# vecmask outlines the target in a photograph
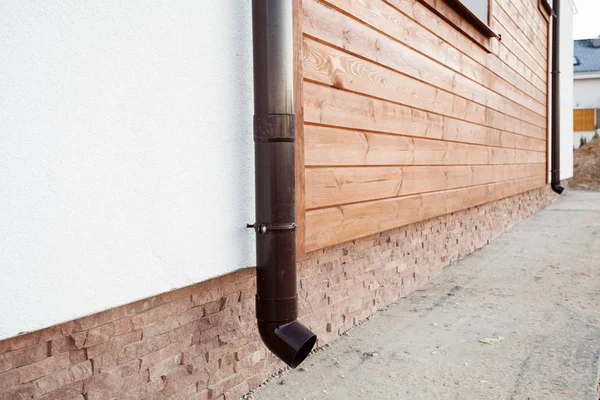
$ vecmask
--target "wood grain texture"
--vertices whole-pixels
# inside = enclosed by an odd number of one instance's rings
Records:
[[[304,39],[304,68],[305,78],[332,86],[415,107],[476,123],[489,124],[493,121],[497,124],[496,128],[505,130],[509,127],[518,127],[524,131],[514,133],[525,134],[545,126],[545,117],[516,104],[493,92],[436,63],[428,63],[412,61],[405,62],[402,71],[392,70],[349,54],[345,52],[310,39]],[[396,64],[401,58],[401,54],[396,54],[394,58]]]
[[[545,185],[545,175],[541,176],[492,184],[396,198],[315,210],[307,212],[307,227],[306,250],[311,251],[373,234],[475,206],[541,187]]]
[[[312,0],[313,2],[307,0],[305,7],[306,15],[311,21],[305,21],[304,30],[312,35],[310,28],[318,23],[321,30],[324,25],[334,24],[336,14],[336,8],[358,20],[370,28],[378,31],[381,37],[387,36],[423,54],[471,77],[486,86],[488,82],[479,80],[483,77],[488,78],[492,71],[501,77],[508,76],[512,83],[513,79],[510,69],[502,68],[506,65],[496,56],[487,57],[490,55],[470,39],[443,20],[432,21],[433,13],[418,1],[413,1],[411,6],[416,9],[423,8],[418,11],[424,25],[418,24],[415,20],[399,12],[387,3],[394,5],[400,0],[374,2],[367,0]],[[533,85],[538,91],[539,101],[543,102],[544,85],[522,61],[516,60],[518,65],[512,66],[524,79],[520,80],[518,87]],[[347,34],[343,36],[347,41],[348,46],[354,42],[353,33],[351,27],[343,27]],[[439,29],[439,25],[447,28],[438,36],[429,30],[433,28]],[[470,50],[464,51],[454,45],[465,46]],[[456,39],[456,43],[449,40]],[[498,41],[494,39],[492,43]]]
[[[548,25],[537,10],[537,0],[492,0],[490,23],[504,39],[484,38],[449,8],[453,22],[428,8],[419,0],[303,0],[303,45],[304,163],[306,222],[305,250],[310,251],[474,206],[541,187],[546,183],[548,146]]]
[[[541,65],[545,61],[540,57],[538,57],[537,51],[526,48],[523,44],[524,37],[517,32],[512,31],[503,24],[510,24],[510,19],[502,19],[494,18],[494,25],[496,29],[504,32],[502,39],[495,50],[501,58],[508,64],[516,64],[518,60],[527,65],[533,75],[530,75],[532,79],[543,84],[545,81],[544,77],[545,67]]]
[[[535,59],[541,69],[542,73],[545,71],[546,51],[548,47],[540,41],[546,39],[545,33],[538,37],[534,31],[524,19],[509,6],[506,10],[502,5],[498,5],[494,14],[494,19],[501,24],[508,33],[517,41],[516,45],[522,47],[531,57]]]
[[[495,0],[496,5],[502,8],[519,27],[524,30],[527,30],[526,33],[530,39],[533,40],[536,45],[539,49],[545,49],[549,48],[548,43],[546,42],[548,21],[540,11],[538,6],[537,11],[528,0]],[[543,50],[541,54],[545,53]]]
[[[545,47],[538,47],[536,43],[538,43],[537,38],[527,24],[518,25],[514,20],[500,4],[496,9],[493,20],[511,39],[510,45],[514,49],[510,50],[516,55],[518,50],[521,54],[526,53],[525,57],[529,57],[538,64],[529,66],[533,69],[534,68],[542,75],[539,77],[543,78],[543,73],[545,70],[544,62],[546,58],[543,52],[545,52]],[[503,37],[502,42],[508,46]]]
[[[441,140],[434,140],[368,132],[346,129],[318,126],[307,124],[305,128],[305,166],[357,166],[390,165],[491,165],[526,163],[545,163],[546,155],[545,151],[536,151],[493,147],[452,142]]]
[[[332,9],[327,8],[314,0],[310,0],[305,9],[305,33],[358,56],[363,57],[386,66],[397,71],[428,82],[444,89],[452,91],[459,95],[486,105],[499,103],[498,110],[503,112],[506,107],[515,108],[519,111],[505,111],[516,117],[523,113],[532,112],[543,118],[546,114],[546,107],[540,101],[544,101],[544,96],[534,99],[514,86],[506,84],[503,79],[467,58],[459,64],[457,69],[452,69],[452,65],[441,62],[447,58],[451,60],[457,55],[449,46],[443,59],[432,57],[422,54],[403,43],[385,35],[382,35],[358,21]],[[502,108],[502,102],[509,103]],[[501,99],[495,100],[496,95]]]
[[[455,166],[358,167],[328,168],[310,168],[306,170],[306,204],[307,210],[360,202],[467,187],[543,175],[545,174],[545,163],[535,164]]]
[[[305,256],[305,236],[306,227],[305,220],[306,216],[305,201],[305,190],[306,186],[305,181],[304,127],[303,86],[303,57],[302,53],[303,49],[302,43],[303,31],[302,27],[303,23],[303,19],[302,0],[293,0],[293,5],[294,69],[294,109],[296,117],[295,168],[296,190],[296,257],[301,258]]]
[[[454,49],[453,53],[458,50],[458,65],[467,71],[473,67],[473,62],[483,68],[486,74],[492,74],[504,83],[493,90],[500,89],[504,86],[511,87],[521,90],[543,103],[545,90],[541,87],[534,87],[525,70],[525,65],[507,65],[498,57],[490,56],[470,39],[466,37],[444,21],[432,14],[430,10],[420,3],[412,0],[383,0],[388,4],[415,20],[422,28],[435,34],[439,41]],[[492,40],[491,45],[498,45],[497,40]],[[426,49],[419,49],[426,54]],[[497,5],[493,3],[493,10]]]
[[[461,6],[460,0],[418,0],[422,3],[429,7],[433,13],[438,14],[441,18],[445,20],[456,29],[462,32],[476,43],[485,50],[489,52],[490,38],[497,35],[490,29],[489,35],[485,35],[476,27],[471,19],[465,18],[456,6]],[[479,26],[487,31],[490,25],[489,22],[489,9],[488,11],[488,18],[483,21],[479,20],[485,24]],[[482,0],[488,2],[488,6],[492,2],[489,0]]]
[[[450,140],[460,142],[502,146],[501,137],[515,137],[519,135],[508,132],[504,132],[492,127],[451,118],[403,105],[386,101],[309,82],[304,83],[304,92],[305,122],[310,123],[406,135]],[[544,127],[530,130],[529,135],[520,135],[526,138],[545,140],[546,134]]]

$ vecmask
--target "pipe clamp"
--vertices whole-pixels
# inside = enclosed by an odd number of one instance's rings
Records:
[[[297,226],[295,222],[290,223],[284,223],[266,224],[260,223],[262,224],[247,224],[247,228],[253,228],[257,234],[265,234],[271,231],[280,231],[295,230]]]

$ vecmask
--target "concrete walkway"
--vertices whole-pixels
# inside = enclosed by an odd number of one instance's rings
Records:
[[[349,332],[330,346],[313,354],[298,370],[285,372],[252,395],[252,399],[362,399],[547,399],[599,400],[597,389],[600,343],[600,193],[571,192],[568,196],[522,223],[491,244],[463,260],[446,268],[444,274],[424,289],[400,301]],[[485,338],[497,339],[486,344],[479,341]]]

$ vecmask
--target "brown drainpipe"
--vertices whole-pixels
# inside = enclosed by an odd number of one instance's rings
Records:
[[[560,68],[559,64],[560,60],[560,0],[553,0],[552,25],[552,57],[551,61],[552,91],[552,97],[551,102],[552,106],[552,123],[551,136],[552,140],[551,147],[551,187],[553,191],[560,195],[564,190],[560,180]]]
[[[255,113],[254,118],[256,223],[248,226],[256,230],[257,272],[256,316],[259,333],[267,348],[294,369],[308,356],[316,341],[316,336],[298,321],[298,303],[296,273],[295,172],[295,143],[293,32],[292,0],[253,0],[254,92]]]

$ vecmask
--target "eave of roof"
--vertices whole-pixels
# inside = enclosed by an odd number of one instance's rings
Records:
[[[574,55],[579,63],[576,66],[574,63],[574,73],[600,71],[600,47],[594,47],[592,44],[593,39],[574,40]]]

